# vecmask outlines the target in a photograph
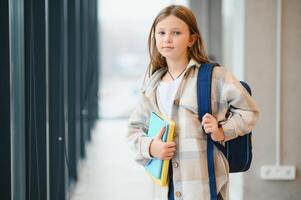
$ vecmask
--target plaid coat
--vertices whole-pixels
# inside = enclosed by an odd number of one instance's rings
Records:
[[[171,119],[175,121],[175,132],[176,152],[171,162],[173,168],[174,194],[176,200],[210,200],[210,194],[207,164],[207,137],[202,128],[198,116],[196,88],[197,75],[200,65],[191,59],[178,89],[175,98],[172,109]],[[212,83],[212,113],[217,119],[224,131],[226,141],[230,140],[240,135],[250,132],[254,127],[259,114],[259,111],[256,104],[252,98],[236,78],[222,67],[215,67],[213,72]],[[150,144],[152,139],[147,136],[148,125],[151,111],[160,112],[156,99],[156,89],[162,77],[166,72],[167,68],[161,68],[154,73],[144,85],[141,90],[139,103],[136,107],[129,120],[127,139],[128,143],[134,154],[135,160],[138,164],[145,165],[151,158],[149,151]],[[217,191],[221,193],[224,199],[228,199],[229,175],[229,168],[227,160],[221,152],[215,147],[214,152],[216,182],[217,186]],[[155,185],[155,189],[154,200],[167,200],[168,187],[162,187]]]

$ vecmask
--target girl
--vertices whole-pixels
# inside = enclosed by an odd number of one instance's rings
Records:
[[[135,159],[139,164],[144,165],[152,158],[157,158],[163,160],[171,160],[169,175],[169,187],[163,187],[155,186],[155,200],[177,199],[192,200],[209,200],[210,196],[207,163],[207,138],[206,133],[210,133],[214,141],[224,142],[249,132],[253,129],[259,113],[256,104],[237,79],[222,67],[214,67],[212,82],[212,115],[207,113],[200,122],[198,118],[196,87],[197,74],[202,63],[209,62],[201,35],[198,29],[196,19],[191,10],[183,6],[172,5],[163,9],[156,17],[151,28],[148,41],[149,47],[150,61],[145,80],[140,95],[140,100],[129,120],[129,130],[127,136],[128,142],[135,155]],[[174,142],[165,143],[161,141],[162,129],[154,139],[147,137],[149,119],[152,111],[159,112],[175,122],[175,135]],[[216,148],[214,154],[217,191],[219,199],[228,199],[229,171],[227,160]]]

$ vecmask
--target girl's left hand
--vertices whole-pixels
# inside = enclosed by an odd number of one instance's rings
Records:
[[[211,133],[211,136],[212,140],[217,141],[223,141],[225,138],[224,133],[222,127],[219,127],[218,124],[217,119],[215,117],[208,113],[207,113],[203,116],[202,121],[202,126],[203,126],[206,133]]]

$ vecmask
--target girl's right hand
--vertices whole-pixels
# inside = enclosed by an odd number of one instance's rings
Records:
[[[153,140],[150,145],[150,155],[161,160],[170,160],[174,156],[176,149],[176,143],[172,141],[173,142],[163,142],[162,139],[161,139],[165,131],[165,127],[164,126]]]

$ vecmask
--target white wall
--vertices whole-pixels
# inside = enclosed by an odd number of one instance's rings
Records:
[[[295,165],[297,168],[297,178],[293,181],[268,181],[260,179],[260,170],[262,165],[272,165],[276,163],[275,146],[275,101],[276,51],[276,0],[254,1],[245,1],[245,75],[246,79],[252,86],[254,93],[254,97],[258,103],[261,111],[261,115],[254,133],[254,160],[251,170],[245,174],[244,181],[244,200],[251,200],[255,199],[260,200],[270,199],[277,200],[301,200],[301,179],[298,175],[301,165],[301,156],[300,158],[301,147],[300,143],[301,137],[299,130],[301,130],[301,116],[299,104],[301,96],[301,90],[299,82],[299,74],[301,74],[300,62],[301,48],[301,28],[300,24],[301,16],[301,1],[295,0],[283,0],[282,22],[282,80],[281,87],[282,91],[281,106],[281,163],[284,165]]]

